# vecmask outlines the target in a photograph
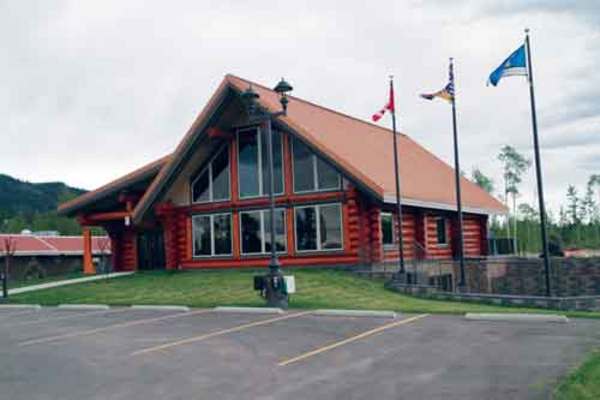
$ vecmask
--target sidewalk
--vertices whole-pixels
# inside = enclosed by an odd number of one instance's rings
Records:
[[[116,278],[133,274],[135,272],[118,272],[108,274],[96,275],[87,277],[63,280],[61,281],[57,281],[41,284],[22,287],[11,289],[10,288],[8,292],[9,296],[12,295],[51,288],[68,285],[74,284],[83,283],[106,279]]]

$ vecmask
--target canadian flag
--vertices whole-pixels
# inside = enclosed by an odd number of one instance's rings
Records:
[[[390,111],[393,112],[395,111],[394,100],[394,95],[393,86],[390,85],[389,99],[382,109],[372,115],[372,120],[375,122],[379,121],[384,115],[386,111]]]

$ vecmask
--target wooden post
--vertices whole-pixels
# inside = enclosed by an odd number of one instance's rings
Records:
[[[88,275],[95,274],[95,267],[93,263],[92,256],[92,238],[90,228],[84,226],[83,231],[83,270],[84,274]]]

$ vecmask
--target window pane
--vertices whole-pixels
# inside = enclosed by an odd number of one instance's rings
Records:
[[[273,130],[273,146],[274,156],[273,160],[274,164],[274,175],[275,179],[274,184],[274,193],[279,194],[283,193],[283,179],[282,156],[281,132]],[[262,130],[262,144],[261,142],[262,150],[262,168],[263,190],[263,195],[268,195],[270,187],[269,185],[268,166],[268,146],[266,130]]]
[[[383,245],[389,244],[393,244],[393,223],[392,214],[388,213],[382,213],[381,216],[382,241]]]
[[[328,205],[319,207],[320,213],[320,225],[321,245],[321,249],[338,249],[342,248],[342,237],[341,214],[340,205]]]
[[[209,216],[197,216],[192,218],[193,224],[194,252],[194,256],[211,255],[210,218]]]
[[[213,200],[225,200],[229,198],[229,161],[228,148],[226,145],[212,162],[213,190]]]
[[[437,241],[438,244],[446,244],[447,240],[446,235],[446,228],[445,219],[441,218],[440,218],[436,220]]]
[[[297,192],[314,190],[314,177],[313,156],[310,150],[298,140],[294,139],[293,144],[293,158],[294,180],[294,191]]]
[[[231,254],[231,217],[228,213],[228,215],[214,215],[214,237],[215,255]]]
[[[205,202],[210,200],[209,195],[209,168],[206,168],[204,172],[194,181],[192,189],[192,196],[193,202]]]
[[[275,217],[276,223],[275,227],[276,249],[277,252],[286,252],[286,241],[285,218],[285,211],[278,208],[275,212]],[[270,230],[271,226],[270,221],[270,210],[264,211],[264,215],[265,223],[264,221],[265,237],[265,251],[270,253],[271,249],[271,237]]]
[[[248,254],[249,253],[260,253],[262,250],[261,246],[262,240],[260,218],[260,211],[255,212],[247,212],[241,213],[242,245],[242,253]]]
[[[316,215],[314,207],[307,207],[296,209],[296,230],[297,250],[317,250],[317,236]]]
[[[332,189],[338,189],[340,186],[340,177],[338,173],[330,164],[323,160],[317,157],[317,165],[318,187],[319,190]]]
[[[250,132],[241,132],[239,135],[239,175],[240,197],[250,197],[259,195],[259,182],[258,159],[258,148],[256,131]]]

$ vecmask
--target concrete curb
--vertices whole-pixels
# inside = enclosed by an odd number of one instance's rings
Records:
[[[215,313],[216,312],[241,313],[260,314],[283,314],[284,312],[281,308],[258,307],[234,307],[222,306],[218,306],[214,308]]]
[[[61,304],[57,306],[60,309],[84,310],[108,310],[111,308],[107,305],[101,304]]]
[[[568,323],[569,321],[565,315],[551,314],[531,314],[505,313],[507,314],[499,313],[492,314],[470,313],[465,314],[465,319],[479,321],[495,321],[518,322],[541,322],[564,323]]]
[[[39,310],[42,308],[41,305],[37,304],[0,304],[0,309],[30,309]]]
[[[91,282],[95,281],[102,280],[117,278],[134,274],[135,272],[130,271],[128,272],[118,272],[105,275],[97,275],[86,277],[77,278],[60,281],[46,283],[16,288],[8,290],[9,295],[14,295],[22,293],[53,288],[63,286],[75,284]]]
[[[143,310],[166,311],[182,311],[186,312],[190,311],[190,307],[186,306],[170,305],[132,305],[129,307],[133,310]]]
[[[316,310],[311,314],[319,316],[331,316],[354,317],[369,317],[392,318],[397,318],[397,313],[393,311],[364,310],[354,310],[332,309],[323,309],[319,310]]]

